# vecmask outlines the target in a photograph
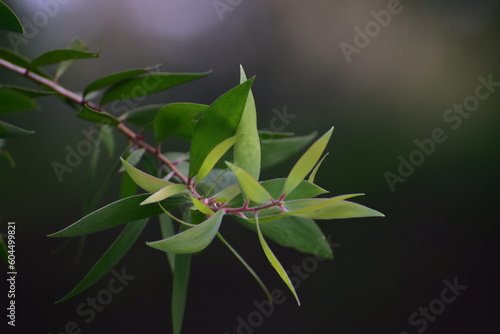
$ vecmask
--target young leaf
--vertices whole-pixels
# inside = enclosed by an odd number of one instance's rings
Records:
[[[208,107],[207,105],[188,103],[173,103],[164,106],[157,112],[154,121],[154,131],[157,144],[163,141],[168,137],[175,134],[180,129],[204,112],[205,112]]]
[[[222,236],[220,233],[217,233],[217,237],[224,243],[235,256],[243,265],[247,270],[254,278],[258,283],[261,287],[266,295],[269,301],[271,302],[273,301],[271,293],[269,291],[263,282],[260,278],[250,266],[240,255]]]
[[[191,200],[195,208],[202,213],[208,215],[213,215],[214,213],[208,206],[199,200],[191,196]]]
[[[134,167],[124,160],[120,158],[127,172],[137,185],[145,190],[149,192],[154,193],[167,186],[172,184],[171,182],[160,179],[146,173],[145,173],[138,169]]]
[[[13,137],[32,134],[36,132],[34,131],[26,130],[10,124],[0,121],[0,138],[4,138]]]
[[[293,285],[285,270],[268,245],[264,238],[260,229],[260,225],[258,219],[258,214],[256,213],[255,215],[257,231],[260,242],[266,256],[273,267],[288,287],[296,299],[296,300],[300,307],[300,301]]]
[[[297,162],[289,174],[286,181],[284,186],[283,193],[286,194],[290,193],[305,177],[314,167],[320,158],[331,136],[333,130],[333,126],[329,131],[314,143],[304,154]]]
[[[236,130],[239,124],[253,80],[253,78],[239,85],[225,93],[209,106],[200,118],[197,124],[192,138],[189,177],[194,177],[198,172],[202,164],[213,148],[226,139],[235,135]]]
[[[78,113],[75,115],[78,117],[85,120],[96,123],[109,125],[112,126],[117,126],[120,122],[112,116],[109,114],[97,111],[92,109],[86,105],[84,105],[83,109]]]
[[[244,170],[237,166],[227,161],[226,163],[236,176],[240,187],[247,198],[257,203],[267,203],[273,200],[271,195],[266,191],[264,187],[249,174]]]
[[[131,69],[133,70],[122,71],[124,72],[115,73],[111,74],[96,80],[88,85],[84,90],[83,95],[86,96],[91,92],[96,91],[109,86],[113,85],[130,78],[143,74],[148,72],[148,69]]]
[[[143,205],[158,202],[175,195],[186,191],[186,186],[183,184],[170,184],[154,193],[141,203],[141,205]]]
[[[55,49],[57,50],[52,50],[45,53],[34,59],[31,63],[29,67],[30,69],[33,68],[57,63],[68,60],[87,58],[95,58],[99,57],[99,53],[88,52],[69,49]]]
[[[229,187],[222,190],[214,196],[214,197],[218,199],[216,200],[222,202],[227,202],[231,200],[241,193],[241,190],[238,185],[234,185]]]
[[[170,252],[178,254],[186,254],[199,252],[205,248],[211,243],[218,231],[224,214],[223,210],[219,210],[218,212],[203,222],[185,231],[165,239],[147,243],[148,246],[167,252]]]
[[[257,119],[255,103],[253,95],[250,89],[248,96],[241,118],[241,119],[235,134],[240,136],[234,147],[234,163],[236,164],[248,172],[254,179],[258,180],[259,178],[261,166],[261,156],[260,143],[257,125]],[[240,84],[248,80],[247,78],[242,66],[240,66]]]
[[[24,33],[24,29],[20,21],[14,12],[4,3],[0,0],[0,30],[4,30],[21,33]]]
[[[157,204],[141,206],[140,203],[148,197],[148,194],[141,194],[122,199],[107,205],[91,213],[69,226],[55,233],[48,235],[51,237],[67,237],[85,235],[114,227],[123,224],[157,215],[164,212]],[[162,202],[163,206],[170,210],[186,203],[186,199],[173,197]]]
[[[215,165],[221,158],[238,140],[238,136],[234,136],[229,138],[228,138],[223,141],[213,148],[211,152],[208,154],[200,168],[197,175],[197,183],[203,179],[208,175]]]
[[[142,76],[134,77],[118,82],[107,89],[104,93],[101,99],[101,104],[105,104],[113,101],[133,99],[165,90],[187,82],[201,78],[209,74],[211,72],[205,72],[201,73],[156,73],[146,74]]]
[[[38,104],[28,96],[22,93],[7,89],[0,89],[0,114],[4,114],[18,111],[34,109],[38,109]]]
[[[57,301],[56,303],[60,303],[69,299],[84,291],[102,278],[112,269],[113,269],[131,248],[138,238],[146,225],[148,221],[148,218],[132,222],[128,224],[118,237],[77,286],[64,297]]]
[[[58,66],[54,80],[54,81],[58,81],[58,80],[66,71],[72,64],[74,61],[74,59],[70,60],[68,60],[61,62]],[[88,45],[87,45],[79,39],[75,38],[70,46],[70,50],[85,51],[88,49]]]
[[[331,248],[323,233],[317,224],[311,219],[291,216],[271,222],[260,224],[260,228],[263,235],[277,243],[283,246],[293,248],[301,252],[317,255],[333,260],[333,253]],[[256,224],[247,222],[241,218],[237,218],[244,226],[252,230],[256,231]]]
[[[314,183],[316,175],[321,165],[324,160],[328,155],[328,153],[326,153],[320,161],[316,165],[314,169],[311,173],[308,179],[308,182]]]
[[[336,202],[312,212],[310,212],[299,214],[300,217],[304,217],[314,219],[343,219],[348,218],[371,217],[384,217],[385,215],[377,211],[359,204],[348,201],[343,201]]]
[[[129,154],[125,160],[126,162],[132,166],[136,166],[141,160],[145,152],[145,148],[140,148],[133,151]],[[121,172],[125,171],[125,167],[123,164],[121,168],[120,168],[119,172]]]
[[[284,161],[293,155],[299,152],[306,147],[316,137],[317,133],[315,132],[305,136],[291,137],[286,137],[267,139],[261,139],[262,163],[262,168],[270,168]]]

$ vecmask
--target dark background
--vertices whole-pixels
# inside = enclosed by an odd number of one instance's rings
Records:
[[[401,1],[402,11],[348,63],[339,46],[342,41],[353,45],[354,29],[374,20],[369,11],[387,9],[388,1],[241,1],[219,17],[212,0],[131,1],[68,1],[51,9],[53,14],[17,51],[31,58],[51,49],[65,47],[77,36],[102,53],[100,59],[79,61],[60,82],[77,91],[100,76],[126,69],[162,63],[162,71],[181,72],[214,70],[209,77],[149,98],[151,102],[191,101],[208,104],[239,82],[239,64],[243,64],[248,75],[257,75],[253,88],[261,128],[268,128],[275,108],[296,115],[284,129],[302,135],[335,127],[326,158],[316,181],[334,194],[363,192],[368,194],[357,201],[383,212],[387,217],[318,222],[322,229],[337,245],[334,261],[322,262],[297,289],[303,305],[299,308],[261,252],[256,235],[228,220],[222,228],[232,243],[254,267],[271,289],[284,290],[286,299],[258,328],[251,329],[256,333],[419,333],[409,322],[410,315],[440,297],[446,280],[468,286],[423,332],[428,333],[500,333],[498,220],[500,86],[455,130],[442,120],[445,111],[474,93],[480,75],[500,83],[499,1]],[[144,245],[144,241],[158,239],[159,229],[152,220],[138,243],[116,268],[136,277],[89,325],[75,312],[78,305],[107,286],[111,275],[80,295],[62,304],[53,303],[76,285],[117,235],[117,229],[88,236],[83,258],[76,264],[78,242],[75,238],[60,252],[54,253],[66,240],[45,237],[81,218],[88,158],[60,183],[50,165],[53,161],[64,162],[67,145],[75,148],[89,124],[74,117],[74,112],[62,103],[51,98],[40,99],[41,110],[3,118],[22,127],[37,130],[35,135],[6,141],[18,167],[11,169],[6,160],[0,160],[0,231],[5,234],[7,221],[17,222],[17,332],[8,327],[8,333],[61,333],[68,321],[76,321],[84,333],[170,333],[171,277],[163,254]],[[237,261],[220,243],[216,242],[202,253],[194,255],[184,333],[237,333],[238,317],[245,319],[257,309],[252,302],[264,300],[263,292]],[[429,138],[433,129],[442,128],[448,138],[392,192],[383,174],[387,171],[397,173],[400,155],[406,158],[417,148],[413,140]],[[5,2],[21,16],[32,21],[37,12],[47,12],[38,0]],[[270,243],[286,269],[301,264],[308,256]],[[294,158],[263,174],[266,178],[285,177],[294,162]],[[24,83],[23,79],[0,69],[1,82]],[[101,206],[117,199],[117,182],[104,198]],[[99,175],[103,178],[109,165],[103,153]],[[1,33],[1,45],[12,48],[6,33]],[[1,308],[5,310],[7,297],[2,296]],[[187,149],[185,142],[171,150]],[[119,139],[120,152],[126,141]]]

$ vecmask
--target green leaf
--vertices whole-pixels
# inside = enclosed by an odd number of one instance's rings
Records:
[[[301,252],[312,254],[324,257],[329,259],[333,259],[333,252],[329,244],[320,228],[313,220],[294,216],[284,218],[260,225],[261,231],[264,236],[283,246],[292,248]],[[237,219],[246,227],[256,231],[256,224],[247,222],[240,218]]]
[[[15,166],[15,162],[12,156],[9,151],[5,150],[0,150],[0,156],[6,157],[5,158],[9,163],[12,169],[13,168],[14,170]]]
[[[240,187],[242,191],[248,199],[253,201],[257,203],[267,203],[273,200],[272,199],[271,195],[266,191],[264,187],[249,174],[244,170],[237,166],[227,161],[226,163],[236,176]]]
[[[241,167],[251,175],[255,180],[259,180],[261,165],[261,153],[259,136],[257,126],[257,117],[255,103],[253,95],[250,89],[242,115],[241,119],[235,134],[240,136],[234,147],[234,163]],[[240,65],[240,84],[248,80],[242,66]]]
[[[0,89],[5,89],[21,93],[26,96],[33,98],[44,97],[42,96],[53,95],[57,93],[54,91],[43,91],[32,89],[27,88],[19,86],[11,85],[4,85],[0,84]]]
[[[199,200],[191,196],[191,200],[195,208],[202,213],[208,215],[213,215],[214,213],[208,206]]]
[[[234,185],[229,187],[222,190],[215,195],[215,199],[216,197],[218,202],[227,202],[231,200],[240,194],[241,194],[241,190],[238,185]]]
[[[162,104],[156,104],[152,105],[148,105],[144,106],[128,111],[121,116],[121,119],[130,123],[138,125],[144,126],[152,124],[157,113],[160,109],[165,106]]]
[[[69,226],[48,236],[53,237],[67,237],[85,235],[107,229],[133,221],[151,217],[163,213],[162,209],[156,204],[142,206],[139,204],[149,196],[148,194],[141,194],[122,199],[107,205],[91,213]],[[168,209],[172,209],[187,203],[184,198],[173,197],[161,202]]]
[[[145,148],[138,148],[130,153],[125,160],[126,162],[132,166],[136,166],[141,160],[146,151],[145,152]],[[123,164],[119,171],[120,172],[121,172],[125,171],[125,167]]]
[[[4,30],[21,33],[24,33],[24,29],[19,19],[13,11],[4,3],[0,0],[0,30]]]
[[[173,334],[181,334],[182,324],[184,316],[187,296],[188,283],[190,271],[191,258],[191,254],[177,254],[175,257],[175,264],[173,278],[173,288],[171,310],[172,308],[172,318]]]
[[[96,80],[89,84],[84,90],[83,95],[86,96],[91,92],[96,91],[101,89],[118,83],[131,78],[148,72],[148,69],[134,69],[111,74]]]
[[[57,81],[66,71],[72,64],[74,61],[73,59],[71,60],[67,60],[60,63],[56,71],[56,75],[55,76],[54,81]],[[70,50],[85,51],[88,49],[88,45],[87,45],[78,38],[75,38],[70,46]]]
[[[85,120],[96,123],[100,124],[104,124],[112,126],[116,126],[121,123],[120,122],[112,116],[109,114],[102,112],[97,111],[92,109],[86,105],[84,105],[83,109],[78,113],[75,115],[78,117]]]
[[[201,166],[212,149],[227,138],[234,136],[241,119],[242,115],[251,86],[253,82],[253,78],[239,85],[225,93],[209,106],[200,118],[197,124],[192,138],[191,149],[189,177],[194,177],[198,172]]]
[[[119,197],[120,199],[136,195],[137,191],[137,186],[135,183],[127,173],[123,173],[121,182],[120,186]]]
[[[133,99],[165,90],[187,82],[201,78],[209,74],[211,72],[204,72],[202,73],[153,73],[127,79],[116,83],[106,90],[101,99],[101,104],[105,104],[113,101]]]
[[[33,68],[57,63],[68,60],[88,58],[95,58],[99,57],[99,54],[90,52],[81,51],[68,49],[55,49],[57,50],[52,50],[45,53],[34,59],[31,63],[29,68]]]
[[[296,299],[297,302],[300,307],[300,301],[293,285],[285,270],[268,245],[263,236],[261,231],[257,213],[256,214],[256,224],[258,236],[262,247],[266,256],[273,267],[288,287]]]
[[[317,133],[315,132],[305,136],[291,137],[284,137],[273,139],[265,139],[261,141],[262,160],[262,168],[270,168],[284,161],[293,155],[299,152],[306,147],[316,137]]]
[[[159,216],[159,220],[162,238],[167,238],[174,235],[175,233],[173,222],[171,218],[167,215],[166,214],[162,214],[160,215]],[[174,273],[175,267],[175,259],[176,255],[173,253],[168,252],[166,253],[168,262],[171,269],[172,273]]]
[[[114,154],[115,144],[115,142],[113,134],[113,127],[104,124],[100,126],[100,130],[103,144],[108,154],[108,158],[111,159]]]
[[[97,282],[118,264],[118,263],[125,255],[135,243],[142,232],[148,221],[148,218],[137,221],[130,222],[120,234],[118,237],[77,286],[69,293],[64,297],[55,303],[59,303],[67,300],[86,290],[88,288]]]
[[[272,302],[272,296],[271,294],[263,282],[260,278],[251,267],[241,256],[222,236],[220,233],[217,233],[217,237],[223,242],[225,246],[229,248],[229,249],[235,256],[243,265],[247,270],[254,278],[258,283],[261,287],[266,295],[269,301]]]
[[[314,167],[320,158],[331,136],[333,130],[333,126],[329,131],[315,142],[303,155],[297,162],[290,172],[284,187],[283,191],[284,195],[289,193],[299,184]]]
[[[299,214],[300,217],[315,219],[343,219],[348,218],[371,217],[385,217],[385,215],[377,211],[359,204],[348,201],[342,201],[336,202],[312,212],[310,212]]]
[[[4,114],[18,111],[34,109],[38,109],[38,104],[28,96],[22,93],[7,89],[0,89],[0,114]]]
[[[23,56],[10,50],[0,47],[0,58],[1,58],[14,64],[21,67],[26,68],[30,65],[30,60]]]
[[[205,112],[208,107],[207,105],[188,103],[172,103],[164,106],[157,112],[154,121],[154,130],[156,141],[160,143],[170,136],[175,134],[179,130],[204,112]]]
[[[214,147],[210,153],[207,156],[200,168],[197,175],[197,183],[203,179],[207,176],[221,158],[235,143],[238,140],[238,136],[234,136],[226,139]]]
[[[161,201],[165,199],[178,194],[182,192],[186,192],[187,188],[186,185],[182,184],[170,184],[159,190],[150,196],[141,203],[141,205],[144,205]]]
[[[35,133],[35,131],[26,130],[18,127],[11,124],[0,121],[0,138],[4,138],[20,136],[27,135]]]
[[[186,254],[199,252],[207,247],[212,241],[216,235],[220,226],[224,213],[222,209],[205,221],[185,231],[165,239],[147,243],[148,246],[167,252],[170,252],[178,254]]]
[[[326,153],[320,161],[316,165],[314,169],[311,173],[308,179],[308,182],[314,183],[316,175],[321,165],[324,160],[328,155],[328,153]]]
[[[172,184],[171,182],[160,179],[146,173],[145,173],[138,169],[134,167],[124,160],[120,158],[127,172],[137,185],[145,190],[149,192],[154,193],[167,186]]]

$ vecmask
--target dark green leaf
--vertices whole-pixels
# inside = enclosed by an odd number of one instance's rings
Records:
[[[139,97],[151,94],[165,90],[181,84],[201,78],[209,74],[209,72],[205,72],[203,73],[153,73],[128,79],[115,84],[105,91],[101,99],[101,104],[105,104],[113,101],[135,99]]]
[[[122,175],[122,179],[120,187],[119,197],[120,199],[132,196],[136,194],[137,192],[137,186],[135,183],[127,173],[123,173]]]
[[[122,231],[118,237],[98,261],[90,270],[80,283],[69,293],[64,297],[55,303],[59,303],[67,300],[82,292],[94,284],[107,274],[112,269],[113,269],[131,248],[138,238],[146,225],[148,221],[148,218],[128,223],[124,230]]]
[[[0,89],[6,89],[18,92],[23,94],[31,98],[36,98],[45,96],[49,95],[53,95],[57,93],[54,91],[41,91],[13,85],[1,85],[0,83]]]
[[[57,81],[66,71],[71,65],[74,61],[74,59],[70,59],[72,60],[67,60],[60,63],[56,71],[56,75],[55,76],[54,81]],[[70,50],[85,51],[88,49],[88,45],[87,45],[79,39],[75,38],[70,46]]]
[[[0,121],[0,138],[4,138],[20,136],[27,135],[35,133],[35,131],[26,130],[4,122]]]
[[[26,68],[30,65],[30,60],[25,57],[10,50],[3,48],[0,47],[0,58],[1,58],[14,64],[21,67]]]
[[[141,194],[122,199],[107,205],[93,212],[69,226],[53,234],[49,235],[51,237],[65,237],[85,235],[117,226],[123,224],[157,215],[163,212],[159,205],[153,204],[141,206],[140,203],[147,198],[150,194]],[[161,202],[164,207],[170,210],[186,203],[186,198],[173,197]]]
[[[224,140],[235,135],[236,130],[239,124],[253,80],[253,78],[239,85],[225,93],[214,102],[209,107],[200,118],[197,124],[192,138],[189,176],[194,177],[198,172],[203,162],[214,147]]]
[[[36,102],[26,95],[22,93],[7,89],[0,89],[0,114],[4,114],[14,112],[25,110],[35,109],[39,108]]]
[[[1,1],[0,2],[0,30],[4,30],[16,32],[20,33],[24,33],[24,29],[20,21],[16,15],[6,4]]]
[[[291,216],[285,218],[259,225],[264,235],[275,242],[286,247],[290,247],[302,252],[324,257],[329,259],[333,259],[333,252],[329,244],[320,228],[312,219]],[[256,231],[256,224],[247,222],[240,218],[237,219],[246,227]]]
[[[12,156],[9,151],[5,150],[0,150],[0,156],[6,157],[5,158],[9,163],[12,168],[15,168],[15,162]]]
[[[175,231],[172,219],[167,215],[166,214],[162,214],[160,215],[159,216],[159,220],[162,238],[167,238],[173,236],[175,233]],[[176,257],[175,253],[172,253],[168,252],[166,253],[168,262],[171,269],[172,273],[174,273],[175,265],[175,257]]]
[[[92,91],[96,91],[109,86],[116,84],[120,82],[128,79],[148,72],[148,69],[131,69],[133,70],[122,71],[124,72],[115,73],[111,74],[96,80],[88,85],[84,90],[84,97]]]
[[[175,254],[175,263],[173,279],[173,288],[171,310],[172,308],[172,316],[173,334],[181,334],[182,325],[184,316],[186,303],[191,260],[191,254]]]
[[[133,124],[144,126],[153,124],[157,112],[165,105],[161,104],[157,104],[153,105],[148,105],[135,109],[128,111],[121,116],[123,120]]]
[[[315,132],[308,135],[296,137],[284,137],[279,139],[261,140],[262,150],[262,168],[268,168],[276,165],[284,161],[293,155],[299,152],[303,149],[316,137],[317,133]]]
[[[87,52],[75,50],[67,49],[58,49],[56,50],[52,50],[45,53],[36,58],[31,62],[30,67],[31,68],[53,64],[61,62],[67,60],[87,58],[95,58],[100,57],[98,53]]]
[[[116,126],[121,123],[120,122],[112,116],[109,114],[97,111],[92,109],[86,105],[84,105],[83,109],[78,113],[75,115],[78,117],[85,120],[96,123],[101,124],[103,124],[111,126]]]
[[[176,133],[180,129],[185,126],[194,119],[206,111],[208,107],[207,105],[196,104],[192,103],[173,103],[164,106],[157,112],[154,121],[154,130],[156,141],[160,143],[170,136]]]

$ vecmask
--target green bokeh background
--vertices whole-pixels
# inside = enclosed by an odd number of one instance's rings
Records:
[[[60,82],[77,91],[100,76],[117,71],[162,63],[162,71],[181,72],[214,70],[209,77],[148,98],[148,102],[185,102],[210,103],[239,81],[239,63],[256,79],[253,88],[261,128],[269,128],[276,109],[295,116],[282,129],[299,134],[323,133],[336,126],[328,149],[330,153],[317,176],[318,183],[335,194],[362,192],[367,195],[357,201],[385,213],[386,218],[318,222],[323,230],[337,246],[334,261],[321,262],[298,287],[302,304],[299,308],[261,252],[256,235],[229,220],[222,226],[228,238],[272,288],[285,291],[286,300],[253,331],[259,333],[415,333],[422,327],[409,324],[409,316],[439,297],[447,279],[469,287],[433,321],[428,323],[425,333],[494,333],[500,331],[498,218],[500,86],[455,131],[442,119],[445,111],[474,93],[480,75],[500,82],[499,1],[400,1],[401,11],[347,63],[339,45],[343,42],[353,44],[356,26],[363,29],[373,18],[369,11],[387,9],[388,1],[233,1],[232,10],[218,15],[213,0],[129,1],[66,1],[48,11],[34,1],[5,1],[22,17],[44,21],[40,13],[51,13],[26,42],[18,45],[19,52],[31,58],[51,49],[65,47],[77,36],[102,53],[100,59],[79,61]],[[16,169],[11,169],[5,159],[0,161],[0,232],[6,233],[6,221],[17,222],[17,332],[60,333],[69,321],[77,322],[83,333],[170,333],[171,277],[163,254],[145,246],[143,242],[157,239],[160,232],[155,220],[150,223],[140,241],[118,266],[136,278],[89,324],[75,312],[78,305],[107,286],[110,275],[82,294],[62,304],[52,303],[74,287],[117,235],[118,229],[88,236],[81,261],[75,263],[78,241],[73,239],[62,251],[54,253],[65,241],[45,237],[81,218],[89,157],[59,183],[50,163],[64,162],[67,146],[75,148],[89,124],[73,116],[74,112],[58,100],[42,98],[41,109],[2,118],[24,128],[37,130],[35,135],[8,140],[6,147],[16,159]],[[238,316],[247,319],[256,309],[252,302],[265,299],[258,286],[226,249],[218,242],[194,257],[184,333],[238,333]],[[442,128],[448,138],[392,192],[384,176],[385,171],[397,172],[400,155],[406,158],[417,148],[413,141],[429,138],[433,129]],[[286,269],[301,264],[308,256],[270,243]],[[263,173],[262,178],[284,177],[295,162],[291,160]],[[28,82],[0,68],[0,82],[23,83]],[[111,164],[102,152],[98,178],[102,179]],[[118,189],[116,181],[100,205],[115,201]],[[172,142],[171,150],[187,150],[186,142]],[[2,32],[0,45],[11,48],[11,40]],[[2,291],[1,308],[5,309],[7,299]],[[126,144],[120,137],[118,152]]]

